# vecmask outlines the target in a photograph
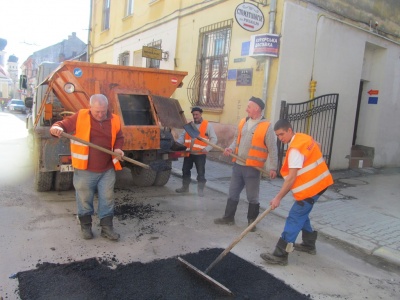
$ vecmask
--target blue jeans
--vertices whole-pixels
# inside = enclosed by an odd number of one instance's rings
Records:
[[[74,169],[73,184],[76,191],[76,197],[78,216],[93,215],[94,213],[94,204],[93,206],[95,192],[98,191],[98,215],[100,219],[114,215],[114,186],[116,179],[115,170],[111,169],[101,173],[92,172],[84,170]]]
[[[249,203],[254,204],[258,204],[259,200],[260,180],[261,180],[260,171],[252,167],[248,166],[243,166],[235,163],[232,169],[232,173],[229,190],[228,199],[233,200],[231,201],[239,202],[241,191],[246,188],[247,199]]]
[[[311,227],[311,223],[309,217],[309,215],[314,205],[306,201],[295,201],[292,207],[286,220],[284,229],[282,235],[281,234],[282,239],[289,243],[294,243],[299,233],[303,230],[309,232],[313,232],[313,228]],[[315,202],[319,199],[320,195],[316,195],[310,198]]]

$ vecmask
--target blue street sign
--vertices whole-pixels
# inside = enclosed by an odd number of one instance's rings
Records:
[[[369,97],[368,100],[368,104],[377,104],[378,102],[378,97]]]
[[[81,77],[83,73],[81,69],[79,68],[75,68],[73,72],[73,74],[77,77]]]

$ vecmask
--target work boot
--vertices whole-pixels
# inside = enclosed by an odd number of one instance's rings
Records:
[[[113,230],[113,218],[112,216],[108,216],[106,217],[105,217],[100,220],[101,232],[101,236],[108,239],[113,241],[117,241],[119,239],[120,235]]]
[[[317,239],[318,232],[316,231],[310,232],[302,230],[302,240],[303,240],[301,244],[295,244],[295,250],[309,253],[310,254],[315,255],[316,253],[316,248],[315,244]]]
[[[254,222],[257,218],[259,214],[259,210],[260,204],[249,203],[248,210],[248,216],[247,214],[248,222],[248,226]],[[251,230],[251,232],[255,232],[256,230],[256,226],[254,226]]]
[[[86,215],[82,216],[79,216],[79,219],[81,227],[82,238],[88,240],[86,239],[91,239],[93,238],[93,234],[91,229],[92,227],[92,219],[91,215]]]
[[[191,180],[186,178],[183,178],[182,183],[182,187],[175,190],[178,193],[185,193],[189,192],[189,185]]]
[[[198,182],[198,188],[197,186],[198,196],[200,197],[204,197],[204,190],[206,182]]]
[[[214,223],[216,224],[223,225],[234,225],[235,223],[234,218],[236,211],[238,203],[237,201],[233,201],[229,199],[228,199],[226,207],[224,216],[221,218],[214,219]]]
[[[264,253],[260,254],[261,258],[265,261],[270,264],[275,264],[285,266],[288,264],[288,253],[287,248],[288,244],[284,239],[280,238],[277,244],[273,253],[272,254],[266,253]]]

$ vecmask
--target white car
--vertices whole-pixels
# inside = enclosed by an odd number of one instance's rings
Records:
[[[7,109],[8,111],[13,113],[18,112],[25,114],[27,109],[23,100],[17,99],[12,99],[8,102],[7,107]]]

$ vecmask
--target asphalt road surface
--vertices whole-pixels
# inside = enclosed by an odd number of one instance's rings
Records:
[[[86,262],[95,269],[98,261],[104,272],[111,270],[121,272],[117,277],[109,279],[108,290],[121,288],[117,282],[128,284],[122,272],[133,266],[137,271],[144,264],[143,272],[149,272],[137,284],[145,285],[148,290],[154,290],[158,299],[175,299],[164,290],[157,290],[157,283],[162,283],[161,278],[172,277],[167,272],[178,256],[192,259],[202,271],[214,256],[229,245],[247,226],[247,203],[239,203],[236,225],[228,227],[213,225],[213,219],[222,216],[225,207],[226,195],[207,189],[205,198],[200,198],[194,193],[179,195],[173,191],[180,186],[180,178],[172,177],[165,187],[139,188],[132,186],[129,169],[119,172],[116,188],[117,214],[115,221],[115,230],[122,235],[118,243],[101,238],[97,218],[94,219],[94,240],[81,240],[76,218],[74,191],[38,193],[33,190],[32,165],[27,148],[22,117],[0,115],[0,126],[4,126],[3,120],[14,125],[0,132],[8,135],[0,140],[0,161],[1,165],[0,184],[0,298],[9,299],[82,299],[84,294],[76,295],[68,288],[60,289],[59,283],[66,287],[78,277],[83,280],[92,276],[79,269],[72,277],[60,277],[66,280],[47,280],[47,288],[40,284],[38,275],[36,281],[22,281],[31,279],[30,274],[53,276],[62,274],[60,270],[72,270],[75,263],[82,267]],[[215,273],[210,274],[232,290],[250,278],[250,273],[257,277],[255,287],[239,291],[240,299],[251,299],[251,292],[259,286],[281,286],[283,291],[293,289],[296,294],[314,299],[397,299],[400,294],[399,274],[379,267],[379,263],[365,262],[361,254],[344,248],[333,241],[321,239],[317,243],[318,251],[315,256],[304,253],[294,252],[289,255],[289,265],[285,267],[266,265],[260,257],[260,253],[273,250],[283,226],[283,219],[270,214],[257,226],[258,230],[245,236],[220,263],[214,267]],[[208,284],[186,272],[193,288],[203,287]],[[99,278],[93,282],[82,285],[85,292],[99,293],[100,288],[95,284]],[[220,294],[205,290],[208,299],[221,298]],[[21,290],[33,284],[40,294],[30,294],[28,290]],[[62,290],[62,297],[51,297],[50,291]],[[134,299],[152,299],[146,294],[138,294]],[[179,272],[185,268],[177,263],[174,267]],[[59,269],[54,273],[45,273],[55,267]],[[234,270],[228,268],[233,262],[237,263]],[[181,278],[186,280],[186,273],[179,273]],[[9,130],[16,130],[16,135],[9,134]],[[195,186],[190,187],[195,192]]]

